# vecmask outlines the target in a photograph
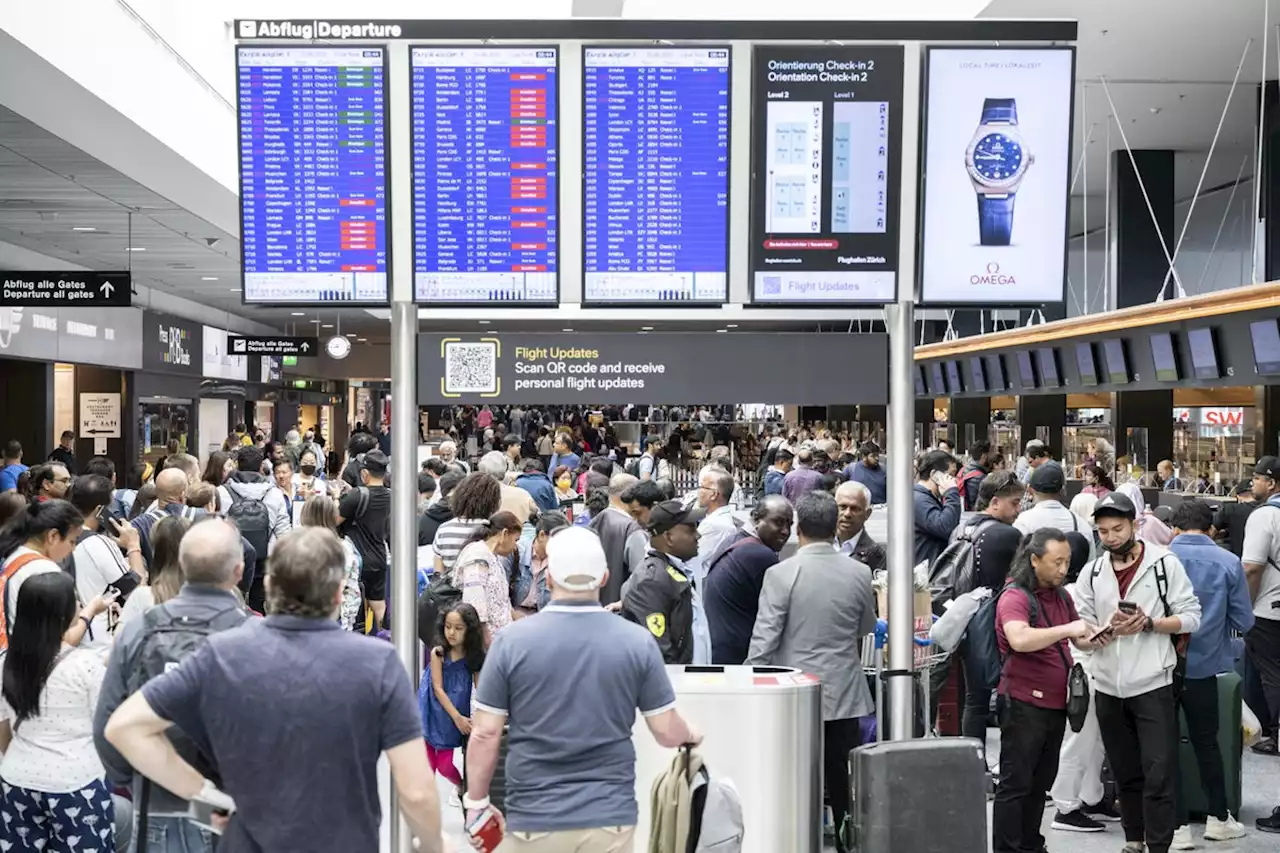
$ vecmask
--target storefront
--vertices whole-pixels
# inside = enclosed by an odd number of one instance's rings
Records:
[[[202,326],[197,322],[153,311],[144,311],[142,370],[136,377],[134,385],[138,435],[138,457],[153,464],[165,455],[170,442],[176,442],[179,452],[194,453],[198,445],[197,412],[201,381]]]
[[[129,398],[133,372],[141,367],[142,310],[130,308],[77,309],[1,307],[0,312],[0,396],[5,402],[0,413],[0,433],[4,440],[15,439],[23,444],[27,464],[42,461],[57,444],[63,431],[76,433],[75,458],[84,460],[98,454],[110,457],[120,469],[131,455],[132,418],[121,402]]]
[[[249,357],[230,355],[227,330],[206,326],[202,326],[202,358],[201,373],[204,378],[201,385],[197,427],[200,438],[197,454],[203,464],[211,453],[220,450],[236,424],[243,422]]]

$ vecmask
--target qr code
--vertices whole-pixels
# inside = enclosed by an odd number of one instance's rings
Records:
[[[765,296],[776,296],[781,295],[782,289],[782,280],[781,276],[763,276],[763,290]]]
[[[445,392],[451,394],[482,393],[497,393],[497,346],[495,342],[452,342],[445,345]]]

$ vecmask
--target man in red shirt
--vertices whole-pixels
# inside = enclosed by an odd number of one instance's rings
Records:
[[[1010,582],[1001,593],[996,612],[997,643],[1004,660],[999,688],[1001,736],[999,783],[995,799],[992,825],[994,853],[1027,853],[1044,849],[1045,839],[1040,832],[1045,796],[1057,773],[1059,752],[1067,720],[1069,654],[1065,644],[1069,639],[1082,649],[1104,646],[1112,636],[1106,633],[1091,641],[1099,629],[1078,618],[1072,598],[1061,589],[1070,568],[1071,546],[1064,532],[1045,527],[1026,536],[1011,566]]]

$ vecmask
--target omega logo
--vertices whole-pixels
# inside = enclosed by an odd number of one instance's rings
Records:
[[[970,283],[973,285],[1016,285],[1016,278],[1011,275],[1005,275],[1000,273],[1000,266],[998,262],[990,262],[986,265],[985,274],[975,274],[970,277]]]

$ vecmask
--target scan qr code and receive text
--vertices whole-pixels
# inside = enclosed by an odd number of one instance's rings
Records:
[[[497,344],[493,342],[450,342],[445,345],[445,394],[497,393]]]

